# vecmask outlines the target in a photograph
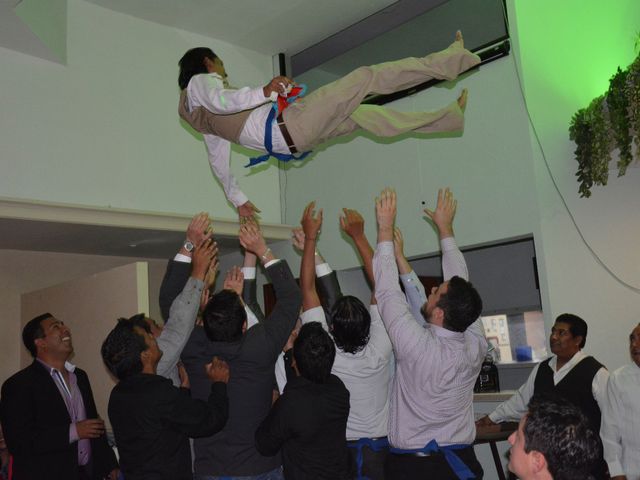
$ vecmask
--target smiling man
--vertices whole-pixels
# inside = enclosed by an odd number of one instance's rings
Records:
[[[116,480],[118,473],[118,465],[114,453],[107,443],[103,420],[98,416],[87,373],[68,362],[73,352],[72,336],[69,327],[48,312],[29,321],[25,326],[22,333],[24,345],[34,358],[33,363],[8,379],[2,386],[2,425],[8,448],[14,459],[13,468],[13,478],[20,480],[56,479],[65,480],[96,480],[106,478]]]
[[[538,364],[532,371],[527,381],[511,398],[500,405],[489,415],[482,418],[476,422],[476,426],[486,426],[508,421],[518,421],[527,411],[527,404],[534,394],[553,393],[566,399],[579,408],[589,421],[593,430],[597,432],[600,428],[601,414],[606,402],[606,391],[609,374],[605,367],[591,356],[585,355],[582,351],[586,343],[587,325],[583,319],[573,314],[566,313],[557,317],[551,331],[550,339],[551,357]],[[596,478],[604,478],[606,467],[601,454],[597,469],[593,473]]]

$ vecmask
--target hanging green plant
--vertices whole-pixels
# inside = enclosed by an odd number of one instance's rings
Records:
[[[587,108],[580,109],[572,118],[569,130],[571,140],[576,143],[575,157],[578,163],[577,175],[579,183],[579,193],[581,197],[590,197],[593,185],[607,185],[612,150],[619,149],[618,176],[623,176],[634,158],[634,142],[635,144],[635,158],[640,157],[640,55],[632,64],[625,70],[620,69],[611,77],[609,88],[605,94],[593,100]]]

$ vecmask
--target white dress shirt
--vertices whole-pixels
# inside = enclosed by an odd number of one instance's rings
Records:
[[[390,381],[393,373],[393,353],[391,344],[376,305],[370,305],[369,310],[371,316],[370,337],[368,342],[364,349],[354,354],[345,352],[336,346],[336,354],[332,372],[342,380],[350,393],[350,409],[346,432],[347,440],[356,440],[363,437],[374,438],[387,436],[388,426],[389,396]],[[329,331],[323,307],[318,306],[302,313],[301,318],[303,324],[315,321],[320,322],[325,330]]]
[[[239,139],[240,144],[245,147],[264,152],[264,134],[267,117],[271,108],[270,98],[264,98],[263,87],[253,88],[245,87],[237,90],[224,88],[222,77],[215,73],[194,75],[187,86],[188,107],[190,111],[197,107],[201,106],[215,114],[231,114],[246,110],[253,109],[246,122]],[[237,207],[247,202],[248,198],[239,188],[237,181],[231,172],[229,166],[231,146],[229,141],[214,135],[204,134],[204,140],[207,148],[209,161],[213,172],[222,184],[227,199]],[[287,155],[290,151],[278,127],[275,123],[272,127],[272,134],[273,150]]]
[[[603,412],[601,429],[604,451],[604,457],[608,465],[611,476],[626,475],[627,480],[640,480],[640,368],[634,363],[621,367],[610,375],[607,391],[607,401]]]
[[[538,364],[533,369],[528,379],[516,392],[511,398],[500,405],[488,416],[493,422],[498,423],[509,421],[519,421],[523,415],[527,412],[529,402],[534,393],[535,380],[540,364]],[[609,375],[608,371],[603,366],[595,375],[592,382],[592,393],[602,413],[606,400],[606,392]],[[553,377],[554,385],[556,385],[581,361],[587,357],[582,351],[578,351],[562,368],[557,369],[557,357],[553,355],[549,363],[550,368],[554,371]]]

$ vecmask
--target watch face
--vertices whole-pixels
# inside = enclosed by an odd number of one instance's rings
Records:
[[[185,241],[183,245],[185,249],[189,252],[192,252],[194,249],[194,244],[190,241]]]

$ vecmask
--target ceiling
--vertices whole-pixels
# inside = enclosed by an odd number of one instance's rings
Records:
[[[404,0],[244,0],[217,0],[213,1],[191,0],[87,0],[88,2],[142,19],[223,40],[229,43],[266,54],[287,53],[297,52],[391,5],[396,8],[405,3],[417,3]],[[286,35],[282,34],[286,25]]]

